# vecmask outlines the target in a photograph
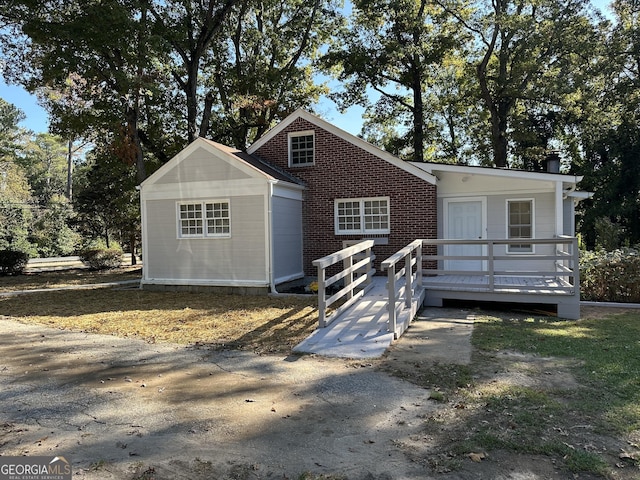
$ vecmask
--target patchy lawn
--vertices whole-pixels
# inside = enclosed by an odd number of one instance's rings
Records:
[[[425,431],[439,446],[411,445],[417,458],[424,458],[435,471],[443,473],[459,469],[471,452],[477,452],[479,461],[486,454],[495,461],[531,462],[531,468],[542,459],[550,459],[560,471],[571,472],[578,478],[640,479],[640,311],[611,309],[606,315],[594,315],[596,309],[585,309],[581,321],[566,321],[551,317],[532,317],[507,311],[493,312],[478,311],[472,339],[474,351],[471,365],[417,365],[410,374],[400,376],[438,392],[438,397],[431,397],[444,405],[439,413],[426,418]],[[483,462],[478,471],[483,473],[490,463]]]
[[[163,341],[185,344],[211,345],[216,348],[252,349],[260,353],[287,353],[316,328],[318,320],[316,297],[308,297],[220,295],[207,293],[148,292],[133,288],[111,289],[50,291],[0,298],[0,309],[2,315],[30,323],[36,323],[60,328],[129,337],[139,337],[150,342]],[[103,274],[85,271],[60,272],[0,278],[0,291],[6,291],[129,280],[140,272],[125,270]]]
[[[0,276],[0,292],[6,292],[22,290],[27,290],[55,288],[102,283],[107,283],[119,281],[135,280],[141,278],[141,267],[130,266],[112,270],[98,271],[93,271],[86,269],[73,269],[60,271],[42,272],[27,272],[21,275],[11,276]]]

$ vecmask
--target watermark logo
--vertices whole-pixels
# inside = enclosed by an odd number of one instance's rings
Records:
[[[0,456],[0,480],[71,480],[72,476],[72,470],[70,462],[64,457],[60,456],[51,457],[41,456],[28,457],[16,456]]]

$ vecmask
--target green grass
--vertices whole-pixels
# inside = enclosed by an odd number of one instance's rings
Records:
[[[571,407],[589,415],[599,415],[599,427],[619,433],[627,433],[640,428],[640,313],[627,313],[600,319],[587,319],[579,321],[560,321],[550,318],[541,319],[507,320],[495,317],[484,317],[476,325],[473,337],[473,346],[484,351],[511,350],[526,353],[534,353],[542,356],[568,358],[576,361],[573,373],[585,388],[574,395]]]
[[[608,478],[612,476],[612,463],[604,455],[584,448],[585,434],[604,435],[618,440],[640,429],[640,312],[633,311],[601,318],[587,318],[577,321],[566,321],[553,318],[518,318],[508,315],[478,317],[471,340],[477,352],[475,370],[477,382],[460,391],[473,413],[467,417],[462,428],[471,433],[450,447],[458,455],[478,451],[506,450],[517,453],[546,455],[557,459],[558,465],[573,473],[588,473]],[[558,360],[573,376],[577,383],[568,385],[547,385],[544,380],[544,372],[537,372],[538,383],[516,385],[491,380],[494,367],[499,369],[497,359],[505,352],[531,354],[554,361]],[[533,365],[515,362],[509,367],[526,374]],[[589,425],[589,432],[572,431],[575,424]],[[482,374],[482,363],[489,373]],[[635,459],[633,463],[636,469],[639,464]]]

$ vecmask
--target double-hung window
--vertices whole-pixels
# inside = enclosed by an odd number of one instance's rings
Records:
[[[335,234],[388,234],[390,230],[390,218],[389,197],[376,197],[374,198],[348,199],[340,199],[335,201]]]
[[[289,163],[290,167],[305,166],[313,165],[315,162],[315,137],[313,131],[307,131],[303,132],[289,133]]]
[[[532,239],[534,228],[534,203],[533,199],[520,199],[516,200],[507,200],[507,235],[508,239]],[[508,244],[508,253],[533,253],[533,245],[529,243]]]
[[[226,237],[230,237],[230,209],[229,200],[219,201],[185,202],[178,203],[178,238],[205,238]]]

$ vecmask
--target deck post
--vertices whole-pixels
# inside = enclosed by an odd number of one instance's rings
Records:
[[[423,241],[420,239],[418,245],[416,249],[416,283],[417,281],[416,289],[421,290],[423,286],[422,271],[423,270],[422,261]]]
[[[353,297],[353,288],[350,287],[353,282],[353,272],[349,271],[349,272],[345,277],[345,287],[349,289],[346,295],[347,301]],[[343,260],[343,270],[348,271],[353,265],[353,255],[349,255],[348,257]]]
[[[369,261],[365,269],[365,274],[367,278],[365,282],[365,286],[369,286],[371,284],[373,276],[373,265],[372,261]],[[371,259],[372,255],[372,248],[370,247],[365,250],[366,257],[370,259]]]
[[[410,250],[405,256],[405,307],[410,309],[412,305],[412,292],[413,288],[412,273],[412,251]]]
[[[387,283],[388,293],[388,301],[389,327],[389,331],[395,334],[396,328],[396,308],[395,301],[396,293],[395,278],[396,274],[395,267],[395,263],[393,263],[389,265],[388,274],[388,279]]]
[[[490,239],[487,243],[488,249],[488,269],[489,275],[488,279],[489,285],[489,291],[493,293],[495,286],[495,281],[494,274],[495,270],[494,261],[494,243]]]
[[[326,301],[325,278],[325,271],[324,267],[318,266],[318,300],[319,322],[319,327],[322,328],[326,327]]]

